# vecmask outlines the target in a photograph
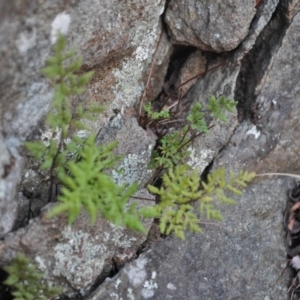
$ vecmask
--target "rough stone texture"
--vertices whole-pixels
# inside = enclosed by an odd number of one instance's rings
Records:
[[[152,173],[146,168],[150,160],[151,152],[155,144],[155,142],[138,124],[135,118],[126,117],[120,112],[104,127],[102,128],[97,140],[99,144],[115,141],[119,142],[114,152],[115,156],[122,155],[122,160],[115,168],[124,170],[121,172],[112,171],[113,177],[118,184],[126,183],[131,184],[138,182],[141,189],[149,179]],[[28,220],[29,210],[29,206],[34,217],[39,215],[40,209],[48,203],[49,191],[49,186],[48,173],[44,171],[42,173],[38,168],[38,163],[27,157],[27,163],[24,169],[19,194],[19,210],[18,217],[15,223],[15,228],[25,225]],[[30,218],[33,216],[30,213]]]
[[[166,12],[165,20],[168,26],[172,41],[174,43],[194,46],[203,50],[220,52],[233,50],[244,40],[248,33],[251,22],[256,12],[254,0],[250,1],[213,1],[201,1],[195,0],[191,1],[185,0],[186,1],[170,0]]]
[[[205,72],[207,60],[200,50],[197,50],[190,55],[179,70],[175,85],[177,87],[181,85],[179,93],[180,97],[184,97],[188,90],[197,82],[197,78],[194,79],[190,81],[189,80],[194,77],[200,74],[201,73]]]
[[[238,62],[250,51],[256,42],[257,38],[270,20],[277,7],[279,0],[267,0],[265,1],[261,1],[260,4],[257,9],[257,12],[251,24],[248,35],[244,41],[238,48],[236,52],[234,54],[234,60]]]
[[[18,250],[34,258],[42,270],[46,271],[45,280],[63,286],[66,292],[74,295],[78,291],[91,299],[260,299],[288,299],[288,272],[281,276],[285,258],[282,216],[289,180],[281,178],[270,179],[259,178],[248,187],[245,194],[234,207],[220,207],[226,223],[216,226],[207,224],[203,235],[188,235],[184,242],[171,237],[151,247],[135,261],[129,264],[113,279],[108,279],[90,296],[86,294],[112,270],[112,260],[124,260],[133,258],[137,246],[144,240],[118,230],[99,218],[96,227],[91,227],[84,212],[72,229],[65,227],[66,219],[62,216],[48,221],[44,215],[31,221],[28,226],[8,235],[0,245],[0,263],[7,263]],[[43,80],[31,70],[30,65],[37,72],[50,52],[50,25],[59,12],[72,16],[68,40],[84,54],[84,70],[95,69],[96,76],[81,100],[88,101],[93,100],[108,104],[109,109],[101,120],[91,125],[97,131],[102,127],[98,142],[122,140],[115,153],[125,155],[120,167],[124,169],[124,174],[113,173],[117,181],[130,183],[137,179],[142,186],[148,175],[146,165],[154,142],[137,124],[132,106],[141,95],[161,28],[158,17],[162,12],[164,3],[149,1],[144,6],[136,1],[85,1],[69,2],[60,6],[56,2],[40,4],[42,9],[33,1],[28,7],[13,1],[7,6],[0,5],[0,17],[14,13],[23,14],[26,28],[21,27],[19,18],[1,17],[0,32],[12,33],[0,46],[2,56],[0,82],[6,82],[1,92],[1,99],[7,99],[13,91],[12,103],[0,102],[1,115],[4,111],[4,141],[0,142],[0,148],[8,149],[1,158],[2,174],[10,155],[17,157],[12,150],[27,135],[27,131],[44,115],[52,94]],[[219,52],[229,45],[239,48],[229,53],[202,53],[207,69],[223,64],[218,68],[204,75],[187,93],[187,102],[206,101],[210,95],[233,97],[240,100],[243,108],[239,107],[239,120],[243,120],[237,127],[237,117],[231,114],[227,124],[216,123],[208,136],[200,138],[193,143],[190,163],[201,171],[215,158],[213,168],[223,165],[229,170],[281,171],[298,172],[300,166],[299,155],[299,114],[297,102],[299,95],[298,55],[300,16],[295,14],[299,9],[299,1],[286,1],[266,0],[257,4],[255,17],[254,2],[227,4],[224,16],[230,11],[230,19],[222,26],[226,34],[237,35],[233,26],[240,26],[239,40],[233,41],[226,35],[228,41],[214,40],[205,49]],[[163,36],[163,46],[158,55],[157,64],[165,72],[169,54],[169,44]],[[45,17],[29,19],[30,9],[40,12],[44,9]],[[169,12],[188,2],[171,1],[168,8]],[[205,2],[198,1],[187,9],[190,18],[194,17],[191,7],[199,8]],[[223,3],[206,1],[205,13],[219,3],[221,8]],[[16,71],[17,67],[28,72],[28,78],[21,77]],[[247,12],[246,17],[234,10],[237,6]],[[208,26],[210,36],[221,33]],[[191,70],[186,63],[188,72],[197,72],[201,65]],[[161,74],[152,83],[160,82],[165,74]],[[237,25],[240,17],[248,26]],[[113,118],[112,107],[120,110]],[[28,175],[36,178],[33,167]],[[31,109],[33,104],[40,104],[36,111]],[[153,90],[154,96],[159,92],[158,88]],[[221,22],[227,20],[217,16]],[[178,74],[186,73],[183,68]],[[31,79],[36,85],[30,86]]]
[[[164,1],[146,1],[142,3],[135,0],[125,2],[119,1],[103,1],[88,0],[84,1],[70,1],[62,3],[59,1],[43,2],[32,1],[27,5],[17,1],[4,1],[2,6],[9,6],[1,10],[1,46],[0,50],[2,55],[1,64],[1,99],[10,99],[10,101],[1,101],[1,118],[3,122],[3,130],[8,133],[14,133],[19,137],[27,135],[27,131],[35,125],[45,113],[51,100],[51,93],[46,82],[40,75],[40,69],[44,66],[45,60],[50,53],[54,20],[58,17],[60,28],[68,28],[68,41],[71,48],[75,48],[84,55],[84,65],[83,70],[92,69],[96,72],[92,83],[89,87],[86,98],[110,105],[114,107],[130,106],[138,99],[143,89],[143,81],[146,74],[161,31],[159,17],[164,8]],[[70,25],[61,15],[70,17]]]
[[[240,299],[251,299],[255,300],[268,299],[288,299],[287,291],[288,271],[281,275],[285,265],[285,251],[283,242],[282,211],[285,205],[287,181],[280,179],[272,179],[259,182],[248,187],[243,197],[239,198],[237,206],[221,209],[225,219],[224,224],[208,225],[203,224],[204,234],[187,235],[185,242],[171,237],[153,246],[142,255],[134,262],[128,265],[116,276],[112,279],[107,279],[104,283],[88,300],[112,299],[116,300],[143,299],[174,299],[178,300],[187,299],[193,300]]]
[[[117,168],[122,169],[124,172],[119,173],[114,170],[112,174],[117,184],[121,185],[125,183],[128,184],[132,184],[137,181],[142,188],[149,179],[152,173],[147,169],[148,163],[149,165],[152,150],[155,144],[155,140],[144,130],[139,126],[135,118],[126,119],[119,113],[111,123],[101,133],[98,138],[99,143],[105,143],[113,141],[119,141],[118,145],[114,152],[116,156],[121,154],[123,157],[121,162]]]
[[[8,264],[12,258],[19,252],[23,253],[34,260],[38,265],[40,270],[44,272],[44,280],[49,283],[63,288],[63,292],[71,295],[79,292],[82,296],[88,292],[103,270],[112,266],[112,258],[119,255],[126,249],[136,252],[139,246],[147,237],[143,234],[126,229],[117,227],[100,217],[96,221],[95,225],[90,225],[90,220],[88,215],[84,211],[71,227],[67,225],[67,218],[64,216],[59,216],[49,219],[46,216],[47,211],[54,205],[50,203],[43,211],[40,217],[31,220],[28,226],[20,229],[16,232],[10,233],[0,243],[0,265]],[[155,198],[144,189],[138,192],[135,196],[143,197],[153,199]],[[148,219],[144,224],[147,229],[150,228],[152,221]],[[138,205],[149,205],[149,201],[138,201]]]
[[[240,165],[240,161],[244,163],[244,168],[249,168],[256,165],[255,170],[261,172],[265,172],[269,171],[276,172],[298,172],[300,166],[299,155],[299,124],[298,120],[299,112],[299,106],[296,100],[300,97],[299,72],[294,63],[300,60],[298,49],[300,41],[299,29],[300,23],[300,16],[298,13],[294,18],[290,26],[286,31],[280,47],[277,52],[269,62],[269,66],[265,70],[264,75],[256,88],[257,97],[253,99],[252,110],[253,121],[245,120],[239,127],[230,142],[227,149],[222,154],[220,160],[228,163],[234,158],[230,165],[235,164]]]
[[[207,135],[203,135],[195,139],[190,148],[192,152],[190,156],[189,164],[194,168],[196,168],[201,173],[217,154],[221,148],[227,144],[237,124],[237,118],[235,113],[232,114],[226,113],[228,121],[227,122],[213,121],[207,120],[209,125],[210,126],[214,125],[214,126]],[[209,72],[195,84],[193,88],[189,92],[187,96],[188,101],[193,102],[200,102],[205,107],[211,94],[217,97],[224,95],[229,98],[233,99],[236,79],[239,71],[239,65],[232,65],[230,66],[222,66],[216,71]]]
[[[38,1],[22,2],[16,0],[10,1],[5,0],[0,3],[0,82],[1,89],[0,96],[0,117],[2,129],[5,138],[0,147],[7,147],[9,152],[18,154],[19,147],[23,144],[24,140],[44,127],[37,123],[43,119],[52,99],[52,91],[47,81],[41,76],[40,71],[51,52],[51,46],[55,40],[57,29],[67,35],[68,47],[76,49],[83,57],[84,64],[81,71],[94,70],[95,74],[85,94],[78,99],[74,99],[74,105],[79,101],[87,102],[94,101],[107,105],[107,111],[95,122],[89,124],[93,130],[98,131],[114,115],[112,108],[132,108],[137,102],[142,94],[154,53],[161,31],[160,16],[164,9],[164,1],[141,1],[131,0],[126,2],[115,0],[98,1],[94,0],[68,1]],[[153,80],[154,85],[161,86],[163,81],[168,61],[168,41],[164,38],[163,42],[164,48],[158,53],[155,67],[160,68],[161,72]],[[5,233],[12,228],[15,217],[15,209],[10,209],[10,215],[1,215],[1,220],[7,220]],[[17,180],[6,180],[10,185],[9,199],[15,208],[17,199],[15,199]],[[21,169],[20,160],[16,160],[16,170],[12,173],[15,179],[21,178]],[[22,174],[30,174],[32,168],[28,166],[29,173],[26,171]],[[0,196],[1,207],[6,205]],[[6,192],[1,189],[0,194]]]
[[[201,235],[188,235],[184,242],[171,237],[153,246],[135,261],[127,266],[113,279],[108,279],[89,299],[258,299],[291,299],[287,291],[290,284],[289,272],[284,272],[286,252],[284,248],[283,212],[287,198],[286,194],[290,179],[280,178],[269,179],[259,177],[247,188],[244,196],[239,198],[236,206],[220,208],[226,222],[220,226],[204,225],[206,231]],[[279,8],[270,25],[261,34],[260,38],[270,42],[270,47],[266,52],[264,59],[258,59],[253,67],[250,63],[253,61],[247,55],[242,63],[244,69],[249,71],[248,78],[252,91],[247,94],[250,102],[247,108],[250,112],[244,115],[245,120],[236,128],[231,139],[214,161],[214,168],[223,165],[228,169],[236,171],[243,169],[254,170],[260,172],[273,171],[299,173],[300,164],[299,157],[299,107],[297,99],[299,98],[299,71],[297,65],[299,60],[298,47],[300,43],[299,27],[300,15],[290,16],[291,25],[280,26],[278,17],[286,15],[288,5]],[[199,93],[212,84],[211,93],[220,90],[219,86],[235,95],[244,87],[236,84],[239,68],[229,64],[199,80],[187,95],[193,99],[192,95],[200,84]],[[238,62],[252,48],[256,34],[251,30],[249,36],[233,56]],[[267,22],[276,5],[275,1],[263,2],[259,9],[269,8],[260,17],[260,22]],[[263,51],[263,43],[259,42],[251,55],[259,55],[259,50]],[[250,77],[255,76],[250,67],[254,70],[262,68],[253,84]],[[221,85],[219,78],[222,74],[228,84]],[[280,28],[280,32],[273,32],[274,42],[269,31]],[[256,28],[261,31],[263,29],[256,18]],[[244,85],[248,82],[245,76]],[[292,1],[291,5],[299,5]]]
[[[0,217],[0,237],[10,231],[14,224],[15,220],[17,216],[17,208],[18,204],[15,197],[16,191],[16,187],[19,182],[20,168],[22,161],[20,157],[17,153],[12,153],[8,150],[3,137],[0,129]],[[1,123],[0,128],[1,130]]]
[[[229,98],[236,99],[236,90],[239,88],[237,80],[240,73],[240,65],[239,61],[251,50],[259,34],[270,19],[278,1],[266,1],[259,9],[257,15],[253,21],[252,27],[246,39],[237,50],[231,54],[215,57],[212,63],[207,63],[207,70],[213,69],[216,65],[221,67],[209,72],[200,78],[187,94],[187,100],[192,103],[196,101],[205,104],[211,95],[218,97],[224,95]],[[210,132],[208,136],[201,136],[194,141],[190,150],[192,151],[189,164],[198,169],[200,173],[204,170],[222,148],[226,146],[237,125],[237,119],[235,114],[228,114],[228,120],[226,123],[216,122]],[[240,137],[246,137],[242,133]],[[244,84],[249,84],[246,80]]]
[[[291,22],[293,17],[299,12],[300,8],[300,2],[297,0],[281,0],[279,5],[282,10],[285,11],[284,16],[286,21],[290,23]]]

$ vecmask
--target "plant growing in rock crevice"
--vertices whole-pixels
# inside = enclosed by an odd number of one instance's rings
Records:
[[[231,172],[228,180],[226,179],[225,168],[220,168],[209,174],[207,182],[200,181],[197,170],[192,170],[188,165],[182,164],[168,170],[163,176],[162,186],[158,188],[152,185],[147,186],[150,192],[159,196],[159,202],[154,206],[141,209],[140,213],[147,218],[159,218],[160,221],[159,226],[161,233],[168,235],[173,231],[178,238],[185,239],[184,231],[188,230],[192,232],[202,232],[199,223],[199,218],[192,203],[198,203],[198,211],[200,215],[205,214],[206,219],[222,220],[222,217],[218,209],[215,208],[214,200],[226,204],[235,204],[234,200],[225,195],[225,192],[228,191],[238,195],[242,194],[241,189],[245,187],[254,178],[255,174],[247,172],[241,172],[236,176]]]
[[[47,285],[42,285],[41,281],[44,275],[38,271],[35,265],[31,263],[29,259],[24,255],[19,253],[12,261],[10,265],[3,267],[4,271],[7,271],[8,277],[3,283],[8,286],[10,286],[12,290],[12,294],[15,300],[40,300],[53,299],[61,292],[61,288],[54,288]]]
[[[205,119],[209,114],[216,120],[226,121],[225,111],[232,112],[236,102],[223,96],[217,99],[212,96],[204,109],[200,103],[195,103],[186,119],[186,125],[179,130],[163,135],[158,142],[159,146],[152,154],[152,166],[159,171],[169,169],[163,176],[163,183],[160,189],[152,185],[148,186],[149,191],[159,196],[160,202],[155,206],[136,211],[134,204],[127,208],[127,201],[138,189],[137,183],[130,186],[118,186],[107,172],[113,169],[120,157],[114,157],[113,151],[118,142],[100,146],[95,145],[95,135],[91,134],[85,139],[71,133],[71,128],[89,130],[81,119],[93,119],[95,113],[102,112],[104,108],[94,104],[85,109],[80,103],[76,110],[72,109],[70,97],[81,94],[85,91],[85,87],[92,75],[92,71],[82,75],[78,75],[82,62],[80,58],[74,60],[74,52],[70,51],[65,54],[66,41],[61,34],[54,48],[54,57],[47,60],[47,65],[42,71],[45,76],[53,82],[55,90],[53,103],[47,117],[46,123],[54,131],[59,129],[60,135],[58,144],[53,138],[49,140],[49,145],[45,145],[41,141],[27,142],[26,146],[34,157],[42,161],[41,169],[50,169],[50,189],[55,182],[59,182],[62,186],[61,191],[57,198],[59,202],[47,216],[51,216],[62,213],[67,213],[69,225],[73,223],[83,208],[87,211],[91,219],[91,223],[95,223],[99,212],[106,219],[118,225],[145,232],[144,228],[139,218],[139,214],[145,217],[160,217],[160,229],[163,234],[170,234],[173,230],[176,236],[184,239],[184,230],[201,231],[198,222],[199,218],[193,211],[193,202],[199,201],[199,213],[205,213],[207,218],[222,219],[220,214],[214,207],[212,194],[216,195],[219,201],[225,203],[233,203],[231,199],[224,196],[225,189],[235,193],[240,193],[240,189],[254,177],[253,173],[241,173],[237,176],[230,175],[230,181],[226,181],[224,170],[217,170],[208,178],[208,183],[200,182],[198,174],[190,171],[186,162],[190,153],[187,148],[195,138],[204,133],[208,133],[210,129]],[[149,118],[155,120],[171,118],[168,111],[153,112],[150,104],[145,104],[145,110]]]
[[[79,104],[76,110],[72,110],[71,96],[82,94],[93,73],[89,72],[82,75],[77,75],[83,63],[81,58],[74,59],[74,51],[70,51],[65,54],[66,40],[61,34],[54,48],[54,56],[47,60],[47,66],[41,71],[53,83],[55,91],[52,105],[46,119],[47,124],[53,132],[58,129],[60,136],[58,144],[52,136],[47,146],[41,141],[26,142],[26,146],[33,157],[42,161],[40,168],[50,171],[50,181],[49,198],[51,198],[52,185],[58,182],[62,185],[61,192],[57,197],[59,202],[57,206],[51,210],[48,216],[50,217],[60,213],[67,213],[69,225],[73,223],[83,208],[88,212],[92,223],[95,223],[98,213],[101,212],[102,216],[117,225],[126,226],[131,229],[146,232],[135,211],[135,204],[127,207],[128,200],[137,190],[137,183],[130,186],[118,186],[107,172],[112,169],[120,158],[113,155],[113,151],[117,144],[117,141],[100,147],[95,144],[95,135],[91,134],[86,138],[81,138],[75,134],[71,134],[72,129],[83,129],[87,131],[90,129],[81,121],[85,119],[94,120],[96,115],[105,109],[95,103],[90,104],[85,110],[83,105]]]
[[[190,154],[188,148],[194,139],[203,134],[207,134],[210,128],[204,118],[211,114],[215,120],[227,121],[224,111],[232,112],[237,103],[234,101],[223,96],[217,99],[213,95],[209,99],[208,103],[204,109],[200,103],[195,103],[192,107],[189,114],[186,119],[186,124],[182,129],[166,134],[159,140],[157,150],[153,150],[151,165],[152,168],[168,168],[173,167],[180,163],[183,163]],[[148,116],[156,116],[154,112],[153,112],[147,107]],[[157,112],[156,114],[160,114],[163,112]]]
[[[205,119],[209,114],[216,120],[227,121],[224,111],[232,112],[237,103],[234,101],[223,96],[217,99],[213,96],[211,96],[204,110],[199,102],[193,105],[186,119],[186,125],[181,129],[162,136],[158,141],[158,148],[152,152],[152,160],[149,167],[157,169],[156,170],[152,183],[148,185],[149,192],[158,196],[158,203],[153,207],[142,208],[140,212],[144,218],[159,218],[159,226],[161,233],[168,235],[172,232],[179,238],[184,239],[186,230],[193,232],[202,232],[199,223],[199,215],[205,214],[207,219],[223,220],[221,214],[215,207],[214,200],[227,204],[235,204],[234,200],[226,196],[224,192],[229,191],[236,194],[241,195],[241,191],[255,175],[254,173],[240,172],[236,177],[232,172],[227,180],[224,168],[217,169],[213,173],[208,175],[207,184],[205,181],[201,181],[196,170],[192,171],[190,167],[186,164],[190,154],[188,148],[194,139],[200,135],[209,133],[209,127]],[[149,124],[158,118],[171,118],[167,111],[154,113],[148,104],[145,109],[147,115],[150,120]],[[163,173],[161,186],[154,185],[156,175],[160,176]],[[198,204],[198,213],[195,212],[194,202]],[[150,119],[154,116],[153,120]]]

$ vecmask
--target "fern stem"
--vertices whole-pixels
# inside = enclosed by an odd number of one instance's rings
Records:
[[[130,198],[141,200],[152,201],[153,202],[157,202],[155,201],[157,200],[153,199],[142,197],[131,196]]]
[[[191,81],[208,73],[215,70],[220,67],[225,65],[229,63],[226,62],[224,63],[222,63],[215,66],[210,69],[203,72],[199,73],[196,75],[190,78],[181,84],[177,87],[175,89],[167,98],[162,105],[159,110],[159,113],[170,98],[171,99],[172,96],[175,96],[175,94],[181,87],[185,85]]]
[[[57,149],[56,153],[53,159],[50,170],[50,183],[48,195],[48,203],[50,203],[52,198],[53,190],[54,174],[54,170],[56,166],[56,161],[58,157],[59,153],[60,154],[63,142],[63,137],[61,136],[58,148]]]

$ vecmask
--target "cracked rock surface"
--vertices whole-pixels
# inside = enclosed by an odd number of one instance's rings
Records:
[[[192,154],[189,163],[201,173],[209,167],[213,169],[224,165],[227,171],[285,172],[299,173],[300,165],[299,112],[300,86],[299,81],[300,13],[300,0],[227,1],[193,0],[146,1],[92,0],[64,1],[32,1],[26,6],[23,2],[5,0],[0,3],[0,225],[0,266],[7,264],[17,252],[22,252],[32,258],[44,274],[44,281],[63,287],[65,296],[89,300],[175,299],[208,300],[222,299],[287,300],[290,296],[287,291],[291,282],[289,272],[282,273],[286,256],[282,221],[290,180],[283,177],[258,177],[247,188],[244,195],[236,198],[237,204],[231,207],[220,207],[225,223],[215,224],[203,223],[204,234],[187,234],[184,242],[171,236],[147,247],[136,260],[146,236],[118,228],[99,217],[94,227],[90,225],[88,216],[83,212],[72,227],[68,227],[65,215],[48,220],[44,214],[53,204],[44,207],[47,202],[48,183],[32,161],[28,159],[21,146],[27,138],[44,138],[48,133],[43,121],[52,97],[52,92],[47,82],[39,73],[51,51],[53,24],[61,22],[67,32],[68,45],[82,54],[84,64],[81,71],[94,70],[95,74],[84,95],[75,99],[73,103],[96,101],[108,107],[97,121],[89,124],[94,132],[99,132],[97,143],[119,140],[115,155],[124,155],[119,166],[124,172],[111,174],[119,184],[138,182],[140,186],[138,197],[153,198],[143,187],[152,175],[147,166],[156,140],[138,124],[138,106],[151,70],[146,99],[155,99],[163,89],[173,90],[164,82],[165,78],[176,87],[199,73],[206,73],[181,88],[182,102],[190,105],[196,102],[205,103],[211,95],[218,97],[224,95],[239,101],[236,113],[228,115],[227,123],[214,122],[209,135],[195,139],[191,147]],[[184,60],[171,81],[167,63],[172,64],[172,50],[182,53]],[[35,215],[26,226],[29,202]],[[113,277],[116,261],[126,265]],[[161,41],[152,69],[151,63],[161,34]],[[151,219],[144,225],[150,229]]]

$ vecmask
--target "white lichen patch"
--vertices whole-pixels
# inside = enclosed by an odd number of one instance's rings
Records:
[[[246,135],[254,135],[255,139],[258,139],[259,135],[260,137],[260,132],[254,124],[251,129],[246,132]]]
[[[209,149],[204,149],[200,151],[201,152],[196,154],[196,150],[190,146],[188,149],[190,152],[190,156],[188,161],[187,164],[189,164],[193,169],[197,169],[201,174],[213,158],[214,151]]]
[[[152,61],[161,30],[161,27],[158,22],[161,9],[164,7],[163,3],[158,3],[162,7],[156,6],[156,11],[153,12],[149,21],[137,27],[131,44],[135,49],[134,54],[129,58],[125,59],[120,67],[113,70],[113,74],[115,77],[117,83],[113,90],[115,98],[111,105],[111,108],[127,107],[131,107],[142,94],[145,85],[140,80],[144,75],[146,70]]]
[[[79,289],[83,289],[87,287],[82,285],[88,282],[92,283],[95,273],[97,274],[104,266],[107,250],[103,244],[95,242],[89,233],[81,231],[72,231],[66,227],[62,232],[62,241],[55,246],[54,251],[55,265],[52,274],[55,276],[64,276],[69,282],[73,282],[75,286],[72,287]],[[85,283],[82,282],[82,278],[84,278]]]
[[[158,287],[157,283],[155,283],[152,279],[150,280],[145,282],[143,285],[144,288],[142,289],[141,294],[143,298],[148,299],[153,297],[155,293],[155,289],[159,288]]]
[[[142,285],[146,278],[147,274],[145,268],[146,264],[148,263],[148,259],[144,257],[140,258],[135,261],[134,262],[133,264],[124,269],[124,271],[128,277],[131,284],[135,287]]]
[[[117,290],[118,288],[118,287],[121,282],[122,281],[118,278],[115,283],[114,285]]]
[[[45,272],[47,268],[45,263],[44,259],[39,256],[37,256],[36,255],[35,260],[38,264],[38,268],[43,272]]]
[[[51,24],[51,37],[50,35],[51,40],[51,44],[55,44],[55,43],[57,40],[59,33],[63,34],[61,35],[66,35],[68,32],[71,21],[71,19],[70,15],[63,12],[59,14],[55,17],[55,18]]]
[[[115,244],[117,247],[121,247],[125,249],[128,248],[130,248],[134,242],[136,242],[137,239],[134,236],[130,237],[124,234],[124,229],[121,227],[117,226],[110,222],[109,223],[109,224],[112,230],[112,235],[110,236],[110,240],[115,243]]]
[[[295,258],[294,256],[291,262],[291,265],[297,272],[300,268],[300,258],[299,256],[295,256]]]
[[[21,32],[18,37],[16,41],[16,45],[19,52],[22,55],[26,54],[28,51],[36,46],[36,36],[37,38],[36,30],[34,27],[30,32],[28,31]]]
[[[135,102],[138,97],[143,93],[144,85],[140,83],[138,79],[142,77],[142,72],[141,67],[137,63],[135,58],[131,59],[124,60],[121,67],[114,70],[112,72],[116,79],[117,83],[113,89],[114,95],[115,97],[113,103],[111,104],[111,108],[118,108],[123,106],[127,107],[131,107]]]
[[[172,283],[168,283],[167,286],[168,289],[171,290],[176,290],[176,286]]]
[[[144,288],[149,289],[157,289],[158,287],[157,283],[155,283],[152,279],[148,281],[145,281],[145,283],[143,285]]]
[[[135,300],[133,292],[134,291],[130,288],[128,288],[127,291],[127,296],[128,300]]]
[[[53,140],[55,141],[58,146],[60,140],[61,134],[61,130],[58,128],[57,128],[54,130],[51,128],[47,126],[45,131],[42,132],[41,137],[41,141],[48,147],[50,145],[50,141]]]
[[[155,279],[157,275],[156,271],[153,271],[151,275],[151,279]]]
[[[149,145],[148,150],[142,152],[141,155],[135,154],[128,154],[124,159],[118,168],[122,170],[122,172],[118,172],[114,170],[112,171],[112,175],[116,183],[120,186],[124,184],[132,184],[136,182],[140,182],[141,178],[145,178],[146,169],[148,162],[150,155],[151,157],[152,145]]]

